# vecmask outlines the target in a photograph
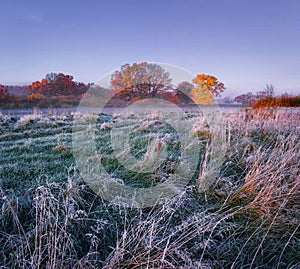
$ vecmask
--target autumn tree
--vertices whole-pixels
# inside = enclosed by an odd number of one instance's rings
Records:
[[[257,97],[251,92],[247,92],[249,93],[243,94],[240,95],[235,97],[234,101],[240,103],[244,106],[252,106],[255,102],[257,99]]]
[[[45,79],[43,79],[40,81],[33,82],[31,85],[31,92],[35,94],[42,94],[46,96],[54,96],[75,95],[73,96],[79,95],[84,93],[88,90],[89,86],[90,85],[86,85],[83,83],[77,83],[73,81],[73,76],[61,73],[55,74],[57,73],[50,73],[52,74],[47,74]]]
[[[171,87],[171,81],[170,74],[163,69],[160,65],[144,62],[139,63],[129,64],[124,65],[118,70],[113,73],[111,77],[111,85],[116,95],[123,99],[130,100],[136,100],[146,98],[148,97],[151,98],[156,96],[165,90]]]
[[[224,92],[225,88],[224,84],[218,81],[216,77],[209,75],[202,74],[198,74],[193,81],[193,82],[195,86],[192,91],[192,96],[195,103],[200,104],[210,104],[214,103],[214,97],[220,96],[221,93]]]
[[[187,81],[182,81],[184,82],[179,83],[177,87],[177,90],[185,94],[190,95],[191,95],[191,91],[192,91],[194,87],[192,83],[191,85],[191,83]]]
[[[46,79],[42,79],[41,81],[37,81],[33,82],[32,83],[30,87],[31,93],[34,94],[42,94],[46,92],[48,92],[48,88],[47,83],[48,83]]]
[[[60,96],[63,95],[76,95],[77,93],[76,84],[73,80],[73,76],[69,75],[66,75],[62,73],[58,73],[54,80],[49,83],[48,84],[49,91],[51,94]]]
[[[191,101],[192,91],[194,87],[191,83],[187,81],[183,81],[178,84],[177,89],[175,89],[177,97],[178,96],[179,103],[190,103]]]
[[[0,101],[4,100],[8,95],[8,91],[7,90],[4,86],[0,84]]]

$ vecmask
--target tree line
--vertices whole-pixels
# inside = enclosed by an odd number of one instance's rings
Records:
[[[6,86],[0,85],[0,106],[3,108],[18,108],[41,107],[70,107],[78,105],[82,97],[87,91],[91,84],[87,84],[80,82],[75,82],[73,76],[62,73],[51,73],[46,75],[46,77],[39,81],[34,81],[31,85],[21,86]]]
[[[111,75],[110,85],[109,90],[92,83],[75,82],[73,76],[62,73],[53,73],[47,74],[42,80],[33,82],[29,86],[6,86],[0,85],[0,107],[5,108],[46,107],[64,107],[77,106],[82,98],[87,92],[91,95],[96,92],[96,96],[91,96],[91,99],[104,98],[110,100],[108,105],[125,105],[129,102],[134,102],[147,99],[150,103],[152,97],[161,98],[169,101],[175,104],[191,104],[191,103],[203,105],[215,103],[215,98],[220,96],[226,90],[225,85],[221,82],[213,75],[201,74],[196,75],[192,81],[183,81],[174,85],[170,74],[161,66],[157,64],[144,62],[128,64],[122,66]],[[275,97],[274,92],[274,86],[267,84],[265,89],[254,94],[250,92],[236,96],[233,100],[228,97],[224,98],[224,102],[229,104],[234,101],[248,107],[251,106],[255,108],[263,107],[286,106],[299,106],[300,96],[293,97],[286,95]],[[87,91],[92,87],[93,91]]]

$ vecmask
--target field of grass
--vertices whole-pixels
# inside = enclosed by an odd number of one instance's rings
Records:
[[[200,114],[186,113],[177,121],[191,121],[193,128],[185,131],[198,139],[197,171],[180,193],[169,200],[146,208],[123,207],[103,199],[95,193],[82,177],[73,154],[72,133],[80,130],[73,129],[74,114],[29,115],[25,116],[0,115],[0,268],[296,268],[300,266],[300,112],[292,109],[290,113],[277,112],[270,117],[255,115],[250,119],[242,112],[224,114],[223,121],[227,141],[222,162],[215,182],[204,191],[200,189],[198,175],[209,174],[204,168],[212,134]],[[114,175],[125,184],[139,188],[152,186],[167,179],[182,162],[180,153],[183,148],[172,128],[153,114],[139,126],[133,124],[134,115],[115,115],[94,114],[82,117],[82,128],[95,127],[96,148],[102,153],[100,161],[108,173]],[[128,128],[136,135],[129,136],[131,144],[130,153],[138,160],[142,160],[151,146],[164,139],[166,161],[153,173],[130,173],[118,160],[109,141],[113,124],[118,124],[119,128]],[[159,153],[155,146],[149,157]]]

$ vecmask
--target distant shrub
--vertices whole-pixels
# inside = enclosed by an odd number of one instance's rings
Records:
[[[267,98],[256,101],[253,105],[253,108],[258,109],[258,108],[283,107],[300,107],[300,96],[291,97],[283,96],[282,97],[276,98]]]
[[[286,97],[284,96],[280,98],[281,105],[279,106],[286,107],[300,107],[300,96],[290,97]]]
[[[266,99],[262,99],[257,101],[253,104],[253,108],[265,108],[276,107],[280,106],[280,100],[276,98],[264,98]]]

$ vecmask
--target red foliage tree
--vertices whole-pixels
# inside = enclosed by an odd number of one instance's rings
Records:
[[[42,94],[46,96],[59,96],[72,95],[77,96],[84,93],[88,90],[89,86],[90,85],[86,85],[83,83],[77,83],[73,81],[73,76],[64,74],[63,73],[59,73],[54,76],[52,76],[50,80],[49,77],[46,79],[42,79],[41,81],[37,81],[32,83],[30,88],[32,93],[37,93]]]
[[[73,76],[62,74],[64,73],[59,73],[54,80],[49,83],[48,84],[49,91],[53,94],[58,96],[65,95],[77,95],[77,89],[76,84],[73,80]]]
[[[8,95],[8,91],[7,90],[4,86],[0,84],[0,101],[4,100]]]

